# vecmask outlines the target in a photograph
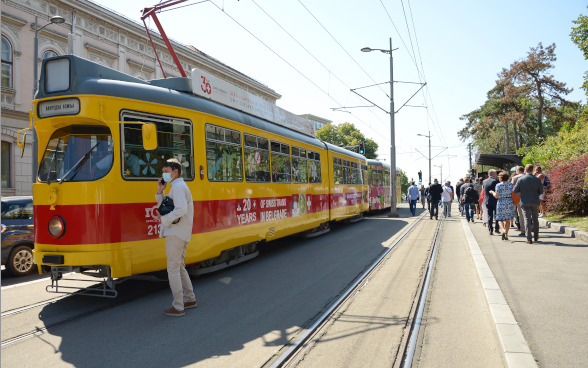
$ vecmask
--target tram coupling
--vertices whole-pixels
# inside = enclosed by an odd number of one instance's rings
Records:
[[[111,271],[109,266],[97,266],[96,268],[88,269],[79,267],[63,266],[52,266],[50,271],[51,277],[51,284],[46,287],[46,291],[50,293],[83,295],[110,298],[116,298],[119,294],[115,289],[115,281],[111,276]],[[75,273],[101,279],[97,284],[95,279],[65,278],[63,277]]]

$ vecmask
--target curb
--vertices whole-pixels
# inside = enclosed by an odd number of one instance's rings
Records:
[[[466,220],[462,219],[462,224],[478,274],[485,296],[497,337],[501,348],[502,357],[505,367],[522,368],[522,367],[537,368],[538,366],[531,352],[519,326],[479,246]]]
[[[586,243],[588,243],[588,233],[584,232],[572,227],[558,223],[549,221],[539,217],[539,222],[540,226],[543,226],[551,228],[559,232],[559,233],[566,234],[571,237],[577,239]]]

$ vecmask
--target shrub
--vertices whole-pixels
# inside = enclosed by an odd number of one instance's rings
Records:
[[[557,135],[549,137],[541,144],[530,147],[524,147],[518,150],[517,154],[525,156],[523,160],[523,166],[530,163],[537,165],[541,165],[545,171],[553,169],[558,161],[564,159],[573,159],[588,154],[588,121],[580,121],[577,125],[569,129],[562,129]]]
[[[546,173],[551,182],[551,187],[546,196],[547,211],[565,214],[572,214],[583,215],[588,214],[588,195],[584,190],[586,173],[588,169],[588,154],[572,160],[560,160],[551,171]]]

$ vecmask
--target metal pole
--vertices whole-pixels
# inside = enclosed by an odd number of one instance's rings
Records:
[[[431,153],[431,135],[429,130],[428,134],[429,144],[429,182],[428,182],[430,186],[432,182],[431,177],[432,177],[431,165],[432,158]]]
[[[33,96],[33,101],[38,87],[38,29],[38,17],[39,16],[35,15],[35,26],[34,49],[34,57],[33,61],[34,65],[34,73]],[[38,161],[38,151],[37,136],[35,127],[33,121],[32,128],[32,135],[33,139],[32,146],[33,144],[32,161],[32,182],[35,183],[36,181]]]
[[[397,203],[396,176],[396,167],[395,144],[395,119],[394,96],[394,89],[393,82],[394,84],[393,71],[393,57],[392,40],[390,36],[390,40],[390,85],[390,114],[391,136],[391,144],[390,148],[391,160],[391,209],[389,217],[398,217],[397,209],[396,207]]]

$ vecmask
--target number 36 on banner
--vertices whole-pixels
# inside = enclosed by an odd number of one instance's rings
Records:
[[[203,92],[209,94],[210,96],[212,89],[211,91],[211,87],[210,83],[207,82],[205,76],[201,76],[202,80],[201,88]]]

